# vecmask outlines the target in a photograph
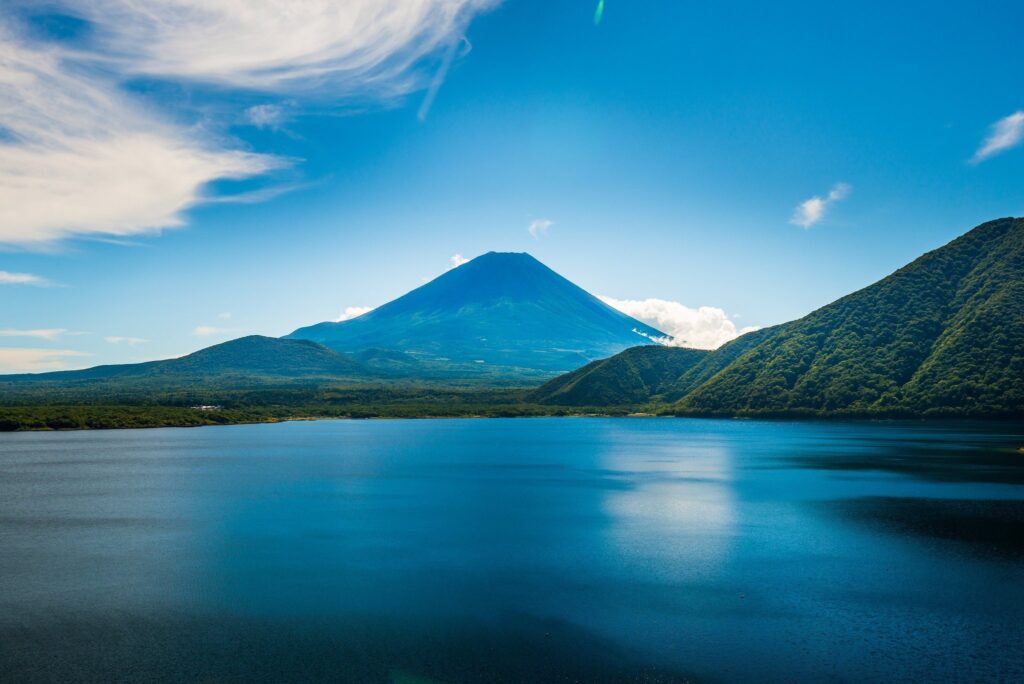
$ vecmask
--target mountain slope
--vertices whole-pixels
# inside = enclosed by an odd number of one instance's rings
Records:
[[[670,402],[676,401],[704,383],[731,364],[742,355],[762,342],[776,331],[776,327],[769,327],[747,333],[706,354],[700,361],[673,379],[662,383],[661,399]]]
[[[581,398],[580,406],[600,395],[608,405],[644,402],[653,398],[670,402],[669,411],[682,414],[1024,416],[1024,219],[1002,219],[984,224],[870,286],[793,322],[749,333],[704,356],[691,367],[677,374],[678,369],[666,367],[666,378],[652,378],[622,355],[591,367],[615,372],[619,377],[575,373],[552,380],[547,386],[571,388],[571,396]],[[540,398],[546,403],[562,403],[569,390]],[[645,397],[638,387],[651,387]]]
[[[774,333],[678,402],[678,409],[705,412],[927,413],[936,412],[975,415],[1019,412],[1024,406],[1024,296],[1024,220],[1004,219],[981,225],[948,245],[929,253],[877,283],[841,299],[797,321],[777,327]]]
[[[522,368],[551,372],[563,371],[634,346],[650,343],[649,337],[660,337],[665,334],[617,311],[526,254],[490,252],[452,270],[421,287],[366,314],[348,321],[322,323],[297,330],[287,338],[312,340],[342,352],[357,352],[372,348],[401,351],[418,359],[474,368],[472,364]]]
[[[62,382],[116,380],[159,380],[163,382],[181,381],[186,382],[221,380],[225,378],[250,377],[298,378],[319,376],[336,377],[349,377],[363,373],[363,367],[353,359],[318,344],[303,340],[285,340],[253,335],[209,347],[179,358],[135,364],[99,366],[85,370],[4,376],[0,376],[1,382]]]
[[[628,349],[610,358],[595,361],[575,371],[556,377],[527,395],[528,401],[549,404],[579,406],[604,406],[644,402],[665,390],[665,383],[670,383],[705,359],[711,353],[705,350],[677,348],[650,345]]]

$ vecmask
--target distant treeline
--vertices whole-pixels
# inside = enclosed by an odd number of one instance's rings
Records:
[[[101,385],[92,385],[87,391],[71,390],[50,393],[27,387],[25,392],[4,396],[0,404],[0,431],[35,430],[136,428],[180,426],[184,427],[325,418],[352,418],[516,417],[525,416],[602,414],[619,415],[629,412],[629,408],[603,408],[593,410],[542,405],[523,401],[523,390],[469,390],[423,387],[355,387],[265,386],[255,389],[180,388],[168,391],[132,391],[127,397],[120,386],[107,393]]]

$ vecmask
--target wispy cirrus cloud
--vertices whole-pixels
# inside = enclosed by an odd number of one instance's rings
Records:
[[[444,50],[460,38],[472,17],[498,4],[496,0],[308,0],[145,0],[58,0],[58,4],[92,22],[106,51],[105,58],[124,72],[218,84],[229,87],[271,92],[295,92],[335,101],[340,98],[395,97],[428,86],[434,71],[421,61],[433,55],[443,62]]]
[[[852,191],[852,186],[847,183],[841,182],[835,184],[825,197],[815,196],[799,204],[790,220],[790,223],[805,228],[809,228],[820,222],[824,217],[831,205],[848,197]]]
[[[69,332],[65,329],[61,328],[39,329],[14,329],[6,328],[0,330],[0,337],[29,338],[36,338],[51,341],[55,340],[62,335]]]
[[[99,235],[121,237],[183,224],[182,212],[203,199],[203,188],[211,181],[223,178],[243,178],[259,174],[281,165],[274,157],[220,148],[216,142],[171,123],[119,92],[109,80],[74,69],[60,49],[47,45],[32,45],[0,21],[0,126],[9,134],[0,141],[0,243],[38,245],[73,236]]]
[[[610,306],[668,334],[669,338],[653,339],[663,345],[703,349],[713,349],[741,335],[759,329],[755,327],[738,328],[722,308],[703,306],[696,308],[687,307],[679,302],[652,298],[641,300],[622,300],[601,295],[601,300]]]
[[[185,102],[144,103],[123,84],[140,76],[276,95],[288,95],[297,105],[314,100],[324,107],[393,99],[429,85],[448,46],[459,39],[472,17],[496,3],[491,0],[307,0],[301,3],[287,0],[84,0],[13,0],[0,16],[0,244],[41,245],[71,237],[90,236],[123,237],[181,225],[188,208],[213,198],[209,184],[220,179],[247,179],[286,166],[290,161],[245,150],[229,139],[209,132],[218,128],[217,121],[188,126],[179,123]],[[18,17],[41,5],[88,22],[90,40],[71,43],[43,39],[18,23]],[[253,125],[279,126],[286,112],[277,105],[256,105],[245,114]]]
[[[1002,152],[1017,146],[1024,142],[1024,109],[1008,115],[991,125],[989,134],[972,157],[971,163],[976,164]]]

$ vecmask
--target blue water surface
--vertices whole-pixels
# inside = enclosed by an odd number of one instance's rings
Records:
[[[0,434],[0,671],[3,681],[295,681],[448,682],[517,681],[1024,681],[1024,429],[1010,425],[721,421],[690,419],[541,418],[535,419],[321,421],[211,428]]]

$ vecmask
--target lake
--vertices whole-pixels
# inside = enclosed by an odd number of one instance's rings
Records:
[[[2,434],[0,438],[0,680],[9,681],[397,682],[684,681],[1024,681],[1024,452],[1024,427],[960,424],[777,422],[636,418],[543,418],[537,419],[303,422],[210,428]]]

